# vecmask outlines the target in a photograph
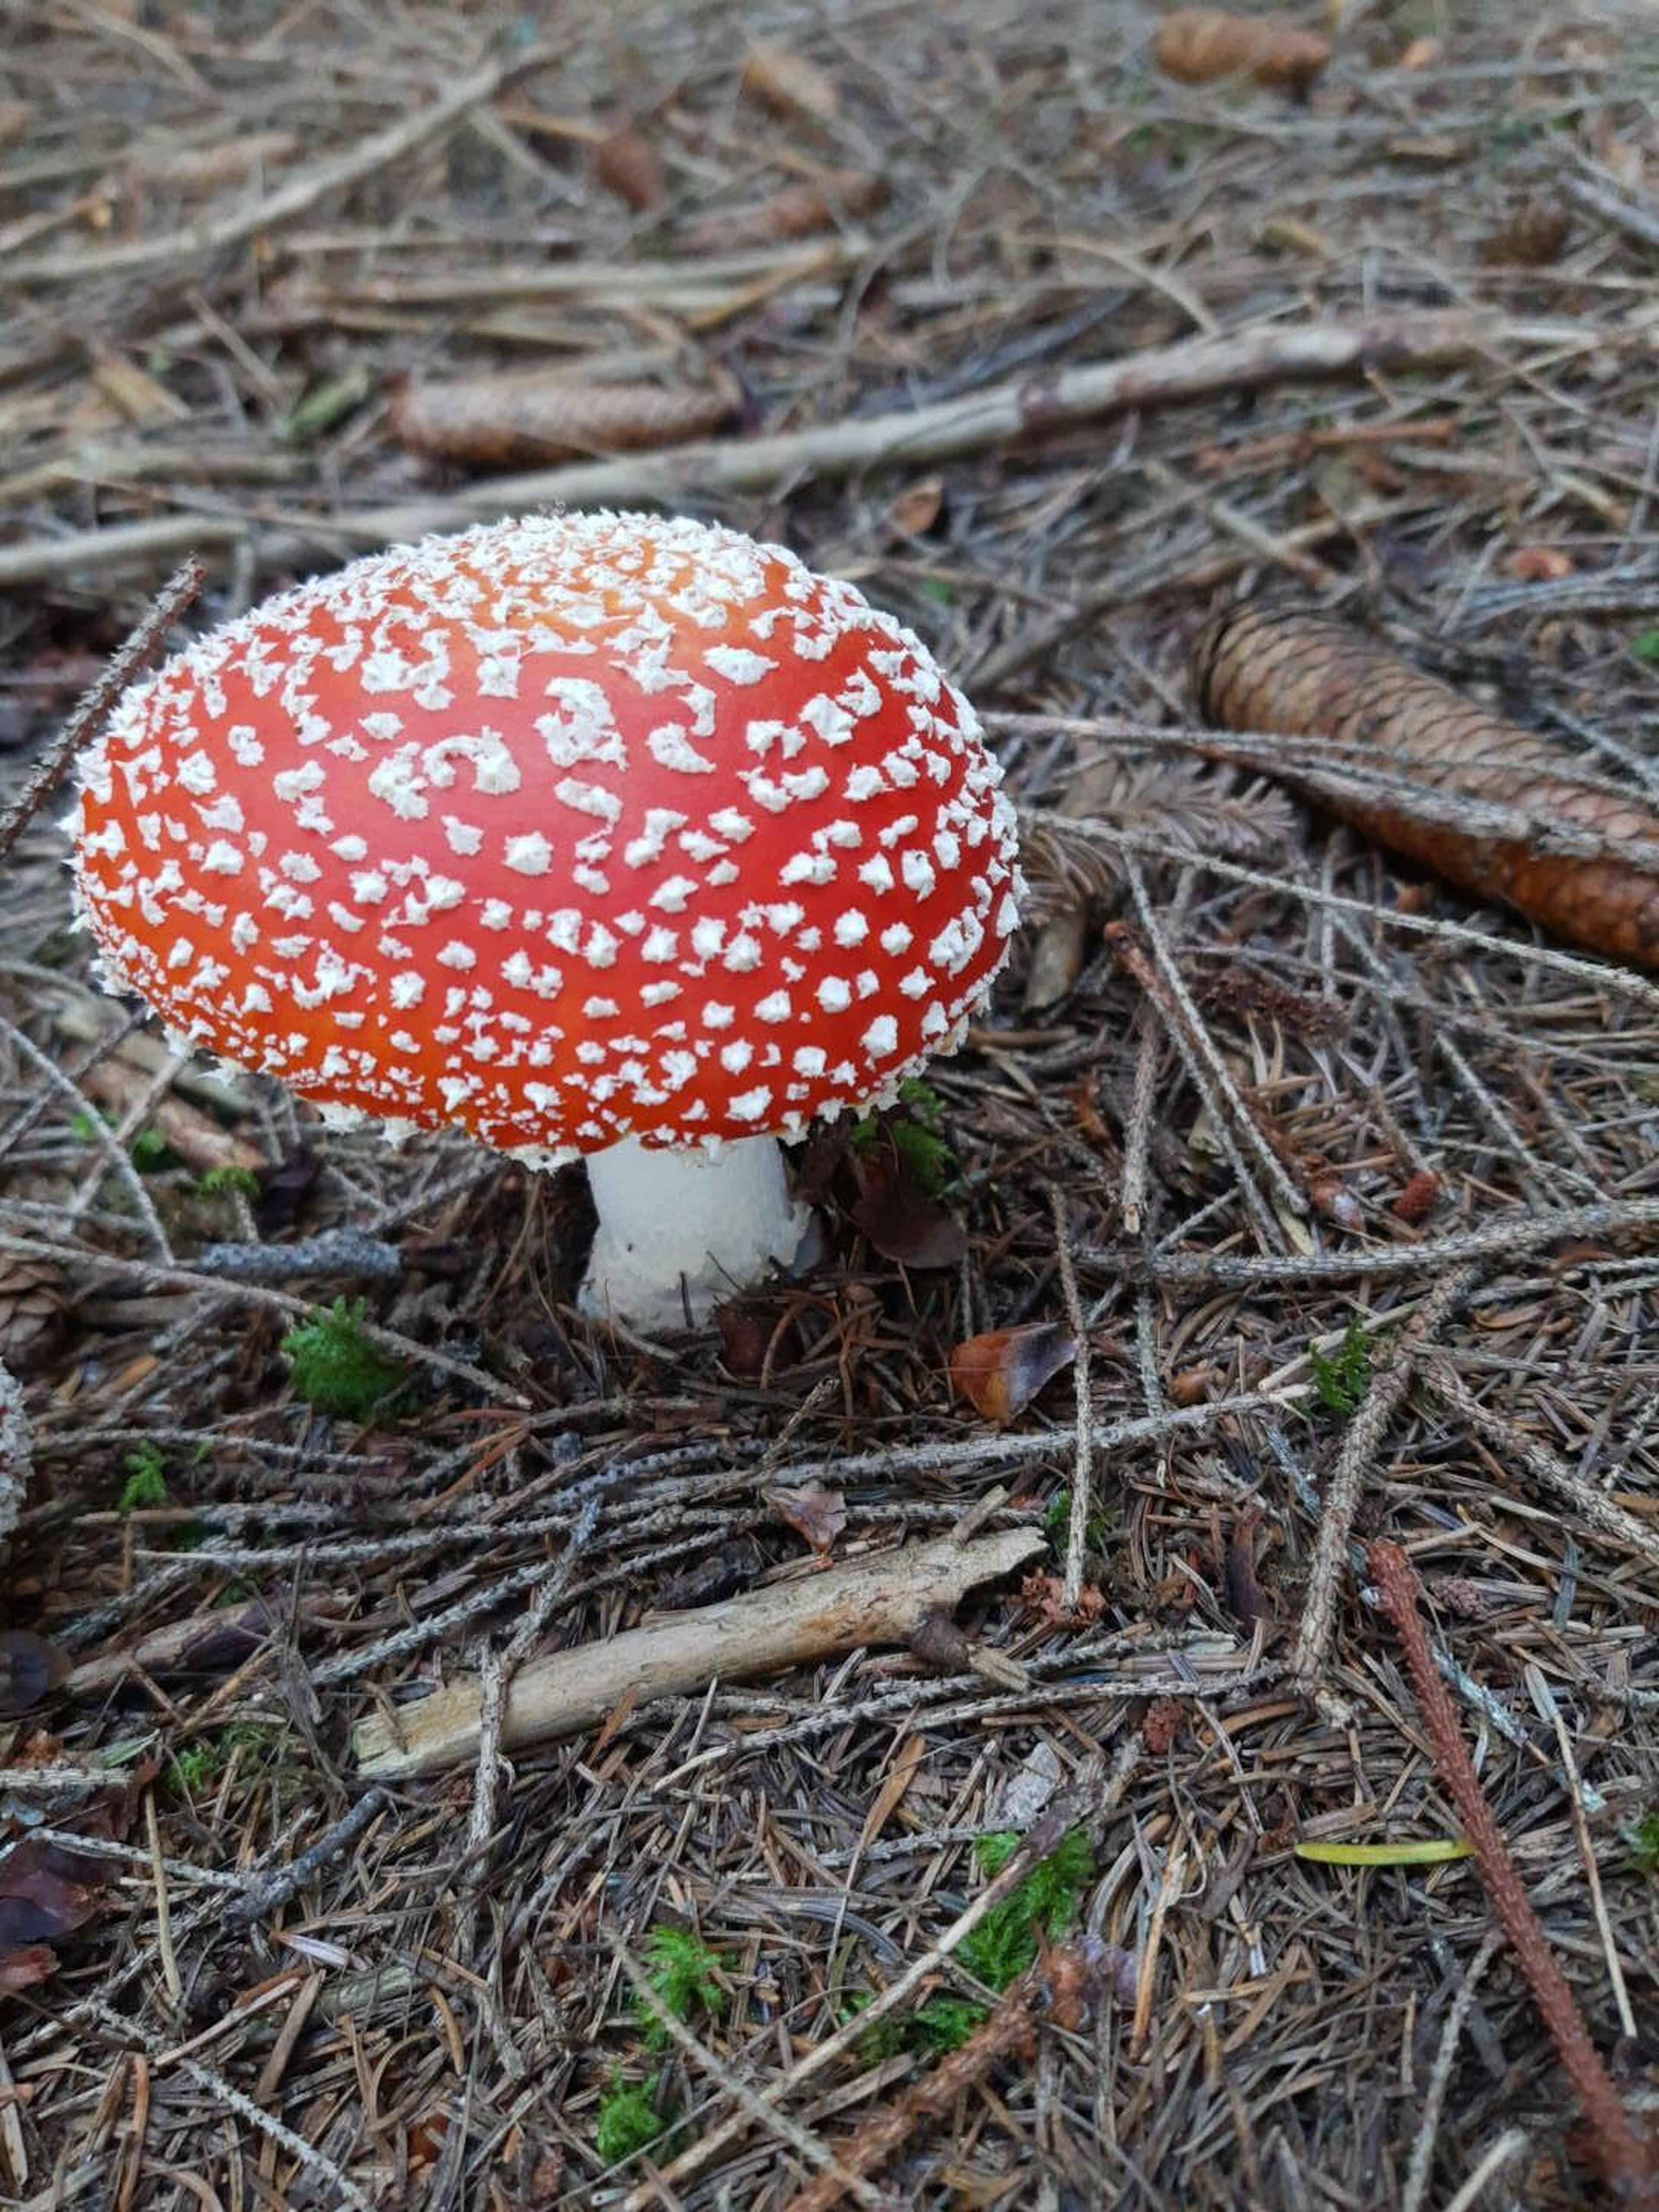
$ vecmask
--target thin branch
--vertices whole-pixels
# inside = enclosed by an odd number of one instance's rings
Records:
[[[1073,1370],[1076,1439],[1060,1602],[1067,1614],[1075,1614],[1081,1598],[1083,1564],[1093,1481],[1094,1450],[1089,1342],[1072,1256],[1070,1236],[1063,1202],[1057,1188],[1048,1190],[1062,1292],[1069,1328],[1076,1346]]]
[[[1027,438],[1133,410],[1143,411],[1212,393],[1478,361],[1511,348],[1589,346],[1596,334],[1582,322],[1516,319],[1478,311],[1425,309],[1360,321],[1255,325],[1224,338],[1205,337],[1061,372],[1040,382],[1024,377],[936,404],[747,440],[708,441],[493,479],[443,497],[349,511],[260,534],[259,550],[267,565],[315,556],[319,548],[372,548],[544,506],[652,504],[674,507],[720,493],[769,492],[781,483],[851,477],[883,465],[910,466],[1003,449]],[[0,550],[0,587],[40,580],[94,560],[106,566],[155,551],[163,520],[82,534],[84,542],[37,540]],[[218,520],[202,532],[202,544],[233,527]],[[414,119],[435,127],[436,109]]]
[[[100,723],[119,695],[158,650],[170,625],[196,600],[205,579],[201,562],[192,556],[154,598],[130,635],[76,705],[62,731],[0,823],[0,863],[7,858],[64,773],[71,759]]]
[[[1590,2038],[1576,1998],[1559,1970],[1463,1743],[1454,1708],[1433,1662],[1419,1609],[1418,1577],[1403,1548],[1381,1538],[1368,1547],[1368,1565],[1385,1611],[1400,1638],[1416,1701],[1430,1739],[1441,1781],[1454,1801],[1493,1913],[1514,1951],[1588,2123],[1589,2151],[1607,2185],[1622,2203],[1650,2211],[1659,2203],[1659,2162],[1635,2127]]]
[[[1476,1269],[1466,1266],[1446,1276],[1424,1304],[1410,1333],[1395,1344],[1387,1362],[1372,1376],[1365,1396],[1350,1420],[1325,1497],[1291,1668],[1292,1681],[1302,1696],[1312,1697],[1321,1687],[1337,1611],[1337,1599],[1364,1483],[1384,1432],[1401,1402],[1416,1362],[1476,1279]]]
[[[304,170],[276,190],[188,228],[76,252],[12,264],[3,271],[9,285],[81,286],[91,278],[202,260],[301,215],[332,193],[347,190],[451,128],[471,109],[493,98],[511,78],[540,66],[550,58],[548,49],[534,49],[489,64],[455,81],[430,104],[404,115],[387,128],[353,144],[346,152]]]
[[[1562,1459],[1475,1398],[1446,1360],[1431,1362],[1423,1376],[1427,1389],[1498,1454],[1517,1462],[1547,1490],[1569,1504],[1598,1533],[1659,1569],[1659,1534],[1577,1474]]]
[[[1659,1200],[1646,1199],[1593,1204],[1535,1212],[1518,1209],[1478,1229],[1439,1238],[1335,1252],[1246,1256],[1212,1252],[1182,1252],[1159,1247],[1149,1256],[1128,1246],[1081,1248],[1077,1256],[1085,1264],[1134,1281],[1244,1285],[1272,1282],[1319,1282],[1437,1273],[1449,1266],[1528,1253],[1565,1239],[1616,1236],[1659,1226]]]
[[[1012,1571],[1043,1547],[1040,1533],[1027,1528],[958,1543],[950,1538],[894,1547],[713,1605],[668,1615],[611,1637],[546,1655],[501,1684],[498,1743],[504,1751],[578,1732],[605,1719],[623,1700],[702,1689],[712,1680],[764,1674],[872,1644],[903,1644],[929,1613],[953,1608],[969,1590]],[[477,1757],[485,1734],[485,1699],[477,1678],[462,1677],[392,1716],[371,1711],[355,1728],[352,1744],[362,1771],[388,1781],[428,1772]]]
[[[269,1917],[307,1887],[316,1874],[349,1849],[391,1802],[388,1793],[377,1785],[368,1790],[321,1837],[287,1864],[249,1877],[240,1896],[226,1908],[227,1922],[244,1924]]]

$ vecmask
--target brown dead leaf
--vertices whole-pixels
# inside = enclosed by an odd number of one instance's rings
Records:
[[[1227,1543],[1225,1555],[1225,1582],[1229,1605],[1236,1618],[1246,1629],[1272,1619],[1272,1607],[1256,1574],[1256,1546],[1261,1516],[1253,1508],[1239,1514]]]
[[[730,1375],[749,1380],[762,1374],[771,1331],[763,1316],[750,1306],[733,1301],[716,1308],[713,1318],[722,1341],[722,1360]]]
[[[1545,546],[1522,547],[1510,556],[1505,563],[1508,574],[1516,580],[1525,582],[1558,581],[1575,574],[1575,564],[1571,556],[1559,548]]]
[[[715,391],[666,391],[650,386],[585,384],[569,374],[539,369],[409,386],[391,408],[393,429],[407,446],[441,459],[481,468],[504,467],[599,453],[647,450],[708,435],[723,426],[734,412],[732,396]]]
[[[1172,1404],[1179,1407],[1187,1407],[1204,1401],[1212,1395],[1222,1380],[1220,1370],[1212,1365],[1202,1365],[1178,1371],[1170,1380],[1169,1393]]]
[[[107,1863],[39,1838],[25,1836],[0,1863],[0,1961],[31,1946],[57,1942],[92,1918],[100,1908],[110,1869]]]
[[[1068,1607],[1064,1601],[1064,1585],[1061,1577],[1035,1570],[1022,1580],[1020,1600],[1044,1632],[1062,1627],[1077,1627],[1095,1624],[1103,1614],[1107,1603],[1103,1594],[1097,1586],[1084,1584],[1076,1607]]]
[[[763,1490],[763,1495],[783,1520],[814,1549],[821,1553],[828,1552],[846,1526],[847,1516],[843,1493],[814,1480],[795,1486],[779,1486]]]
[[[1002,1425],[1022,1412],[1052,1378],[1076,1358],[1077,1340],[1058,1322],[1045,1321],[984,1333],[959,1343],[950,1354],[949,1372],[953,1389],[986,1419]]]
[[[840,99],[834,81],[817,65],[789,49],[771,42],[758,42],[750,48],[742,72],[742,90],[773,114],[788,119],[808,122],[828,127],[836,120]]]
[[[666,194],[668,181],[665,166],[657,149],[636,128],[623,127],[601,141],[593,152],[594,173],[600,184],[636,212],[643,213],[659,204]]]
[[[1303,95],[1331,59],[1329,41],[1280,15],[1247,17],[1215,7],[1180,8],[1160,23],[1153,51],[1164,72],[1184,83],[1203,84],[1231,76],[1244,76],[1263,87]]]
[[[851,1218],[878,1255],[900,1265],[924,1268],[951,1267],[959,1262],[967,1246],[961,1225],[939,1202],[921,1191],[902,1171],[878,1165],[870,1170],[862,1195],[851,1209]]]
[[[935,475],[919,479],[904,489],[889,503],[884,520],[890,528],[909,537],[921,537],[933,528],[940,515],[944,497],[944,478]]]
[[[56,1971],[58,1961],[55,1953],[43,1944],[22,1947],[8,1954],[0,1955],[0,1996],[15,1994],[38,1984],[50,1977]]]
[[[1438,37],[1419,36],[1411,40],[1401,56],[1398,65],[1402,71],[1419,72],[1437,65],[1443,58],[1443,43]]]
[[[13,1717],[27,1711],[63,1684],[70,1671],[69,1662],[56,1646],[31,1631],[0,1632],[0,1715]]]

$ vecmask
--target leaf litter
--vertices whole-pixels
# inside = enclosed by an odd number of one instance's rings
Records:
[[[29,19],[0,83],[4,766],[11,788],[187,550],[208,564],[204,622],[349,548],[369,514],[441,529],[544,491],[398,437],[398,393],[525,374],[585,392],[736,392],[736,410],[604,495],[674,494],[850,575],[925,635],[986,713],[1026,823],[1034,919],[1003,993],[933,1096],[818,1162],[832,1247],[817,1276],[743,1297],[732,1348],[598,1337],[571,1308],[588,1223],[580,1179],[319,1127],[269,1086],[134,1056],[70,928],[58,833],[31,813],[0,883],[0,1345],[33,1444],[4,1586],[9,1650],[0,1878],[19,1913],[0,2038],[0,2166],[11,2195],[170,2206],[183,2173],[223,2201],[647,2203],[647,2157],[684,2204],[780,2207],[863,2137],[875,2185],[940,2211],[1005,2197],[1222,2206],[1236,2166],[1262,2204],[1448,2203],[1496,2157],[1518,2202],[1590,2202],[1565,2085],[1466,1863],[1316,1864],[1296,1849],[1443,1848],[1456,1824],[1348,1542],[1403,1541],[1489,1799],[1590,2034],[1638,2109],[1659,2087],[1623,2015],[1651,1999],[1658,1625],[1639,1529],[1659,1495],[1654,988],[1287,797],[1265,749],[1195,724],[1187,672],[1203,623],[1234,599],[1314,607],[1568,755],[1577,785],[1635,814],[1656,803],[1650,361],[1629,304],[1649,281],[1658,180],[1644,24],[1476,6],[1437,33],[1356,10],[1295,95],[1160,70],[1151,5],[854,18],[693,16],[653,2],[629,29],[576,23],[549,58],[489,14],[311,15],[307,49],[273,66],[274,9],[214,27],[92,11]],[[1051,1526],[1058,1567],[1081,1482],[1092,1618],[992,1588],[931,1643],[618,1706],[589,1736],[411,1788],[353,1827],[348,1730],[507,1650],[542,1586],[541,1649],[602,1641],[668,1601],[710,1605],[803,1565],[971,1527]],[[1052,1955],[1073,1992],[1085,1938],[1103,1944],[1081,2034],[1041,2005],[1042,1945],[998,1997],[952,1929],[992,1882],[981,1844],[1030,1771],[1085,1846]],[[1057,1276],[1056,1191],[1091,1356],[1081,1415],[1058,1370],[994,1426],[951,1386],[953,1350],[1073,1334]],[[1429,295],[1482,317],[1479,344],[1320,383],[1260,369],[1308,319],[1381,339]],[[836,472],[786,442],[1000,389],[1024,392],[1022,430]],[[720,1964],[684,2047],[649,2050],[611,1946],[649,1961],[651,1930],[692,1929]],[[397,1255],[390,1277],[218,1276],[191,1261],[231,1237],[281,1256],[349,1226]],[[885,2019],[979,2007],[961,2047],[860,2058],[856,2018],[915,1968],[921,1982]],[[1049,407],[1060,376],[1104,361],[1135,363],[1135,411],[1097,425]],[[100,1809],[160,1749],[192,1786],[155,1788],[154,1849]],[[1257,367],[1175,392],[1167,362],[1215,333]],[[319,1328],[350,1401],[297,1383],[283,1340]],[[1287,1685],[1291,1646],[1325,1620],[1317,1702]],[[755,437],[786,440],[763,483],[697,474],[735,463]],[[1419,1353],[1413,1333],[1437,1282],[1474,1270]],[[120,1503],[132,1455],[165,1468],[165,1495]],[[149,1114],[118,1146],[99,1106]]]

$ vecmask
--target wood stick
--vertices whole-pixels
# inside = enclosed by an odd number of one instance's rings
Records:
[[[103,571],[193,546],[203,555],[228,552],[227,538],[246,538],[266,568],[341,556],[548,505],[682,507],[718,494],[771,492],[780,483],[850,476],[879,465],[916,465],[982,453],[1037,434],[1224,391],[1456,364],[1515,347],[1589,345],[1591,333],[1581,323],[1518,319],[1478,311],[1423,309],[1359,321],[1257,325],[1224,337],[1204,337],[1037,378],[1019,378],[934,404],[745,440],[710,441],[483,481],[446,496],[283,521],[267,530],[215,517],[161,518],[0,548],[0,589],[88,569]]]
[[[198,261],[292,220],[331,193],[347,190],[453,126],[473,108],[494,98],[505,84],[554,58],[548,48],[536,48],[495,61],[454,81],[434,100],[346,149],[295,174],[270,193],[240,202],[204,221],[160,236],[118,242],[76,252],[11,263],[5,271],[10,285],[78,286],[93,278]]]
[[[714,1606],[655,1620],[609,1639],[550,1655],[519,1672],[507,1695],[500,1741],[505,1751],[597,1726],[630,1692],[641,1699],[701,1689],[709,1682],[773,1673],[863,1645],[902,1644],[932,1611],[952,1608],[971,1588],[1011,1573],[1044,1548],[1038,1531],[1016,1528],[960,1544],[948,1538],[891,1550]],[[479,1682],[467,1676],[398,1713],[396,1728],[380,1713],[368,1714],[353,1730],[353,1753],[363,1775],[393,1782],[465,1763],[475,1757],[483,1717]]]

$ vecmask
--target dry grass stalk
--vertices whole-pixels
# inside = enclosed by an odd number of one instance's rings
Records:
[[[1398,1637],[1441,1781],[1453,1800],[1493,1911],[1511,1947],[1585,2117],[1589,2154],[1606,2184],[1621,2203],[1649,2211],[1659,2203],[1659,2165],[1651,2145],[1638,2132],[1589,2035],[1579,2006],[1554,1958],[1463,1743],[1455,1710],[1432,1658],[1419,1610],[1418,1577],[1403,1548],[1390,1540],[1376,1540],[1367,1550],[1368,1568]]]
[[[1194,685],[1201,712],[1221,727],[1291,733],[1344,749],[1322,761],[1319,751],[1273,769],[1364,833],[1481,897],[1500,899],[1571,943],[1659,969],[1659,815],[1650,806],[1584,780],[1578,758],[1557,742],[1506,721],[1345,625],[1313,614],[1256,609],[1245,603],[1225,611],[1208,625],[1194,648]],[[1588,850],[1570,850],[1575,831],[1585,834]],[[1484,809],[1503,810],[1496,825]],[[1436,807],[1435,794],[1458,804]]]

